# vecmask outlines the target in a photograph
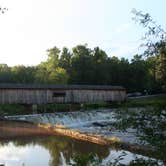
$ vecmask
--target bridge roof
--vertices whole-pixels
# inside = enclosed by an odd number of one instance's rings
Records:
[[[78,90],[125,90],[125,88],[121,86],[117,86],[103,85],[65,85],[49,84],[23,84],[7,83],[0,83],[0,89],[42,89],[40,90],[44,89],[59,90],[75,90],[73,89]]]

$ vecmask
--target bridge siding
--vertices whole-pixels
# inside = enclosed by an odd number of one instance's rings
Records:
[[[0,103],[11,103],[30,104],[35,104],[54,103],[94,103],[102,101],[124,101],[126,97],[126,91],[124,90],[69,90],[43,89],[0,89]],[[53,97],[53,93],[57,93],[58,92],[64,92],[67,94],[63,97]]]

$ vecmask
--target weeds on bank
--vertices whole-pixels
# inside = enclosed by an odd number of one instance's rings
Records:
[[[116,114],[117,122],[116,122],[112,124],[116,129],[117,130],[121,131],[125,131],[129,128],[135,129],[137,136],[139,137],[142,144],[147,143],[152,146],[158,149],[158,155],[165,160],[166,148],[166,107],[160,106],[161,107],[154,106],[156,107],[149,107],[133,109],[132,108],[128,109],[129,108],[121,109],[117,109]]]

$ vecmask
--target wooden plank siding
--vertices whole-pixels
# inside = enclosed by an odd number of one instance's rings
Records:
[[[5,103],[9,103],[9,104],[13,103],[28,104],[35,104],[56,103],[95,103],[105,101],[105,102],[118,101],[124,101],[126,98],[126,93],[125,89],[119,88],[120,89],[108,88],[107,89],[101,88],[102,89],[96,88],[91,88],[93,89],[88,88],[86,89],[85,87],[81,89],[82,88],[73,89],[75,88],[51,88],[47,87],[41,88],[36,88],[35,90],[35,87],[31,88],[30,89],[28,85],[28,88],[24,87],[14,88],[14,84],[12,87],[4,87],[4,85],[2,89],[0,85],[0,103],[4,104]]]

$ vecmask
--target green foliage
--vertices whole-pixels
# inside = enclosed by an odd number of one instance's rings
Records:
[[[71,166],[99,166],[99,160],[98,159],[94,154],[90,153],[88,154],[82,155],[78,155],[74,156],[73,160],[74,162],[74,164],[70,163]]]
[[[128,92],[132,92],[137,91],[142,92],[146,89],[152,93],[162,92],[166,92],[166,33],[152,18],[148,13],[144,13],[140,11],[133,9],[132,12],[134,15],[133,19],[145,28],[145,34],[143,37],[143,41],[142,45],[146,48],[144,55],[134,55],[134,56],[130,63],[127,59],[123,58],[112,57],[104,51],[98,47],[92,48],[94,49],[88,48],[88,44],[80,45],[82,44],[76,46],[70,50],[66,47],[61,50],[58,48],[56,46],[47,50],[48,56],[47,60],[43,62],[36,66],[28,66],[28,67],[21,65],[19,66],[9,67],[5,64],[0,64],[0,82],[7,83],[33,83],[56,84],[83,84],[106,85],[121,85],[125,87]],[[0,8],[0,12],[4,13],[7,8]]]
[[[58,67],[55,69],[51,69],[53,70],[49,73],[49,77],[47,81],[48,83],[52,83],[53,85],[53,83],[60,84],[67,84],[68,78],[68,76],[65,69]]]
[[[12,81],[15,83],[29,83],[33,82],[34,79],[35,67],[26,67],[22,65],[18,66],[15,66],[11,68],[12,76]]]
[[[32,83],[55,84],[83,84],[106,85],[121,85],[125,87],[129,93],[135,91],[143,92],[145,89],[153,93],[154,92],[164,91],[164,84],[161,80],[165,79],[164,75],[165,71],[156,69],[156,59],[152,57],[152,58],[143,59],[141,55],[135,55],[130,63],[126,58],[109,57],[103,50],[98,47],[92,49],[85,45],[78,45],[72,49],[72,51],[65,47],[61,50],[56,47],[47,50],[48,54],[47,60],[43,62],[36,66],[24,66],[22,65],[18,66],[10,67],[5,64],[0,64],[0,83]],[[160,80],[159,82],[156,80]]]
[[[157,25],[157,24],[148,13],[143,13],[142,11],[138,11],[134,9],[132,12],[133,13],[135,17],[133,19],[137,22],[144,27],[145,31],[145,35],[143,37],[143,42],[142,47],[143,45],[146,49],[144,53],[145,56],[151,57],[155,57],[155,62],[156,60],[155,67],[156,68],[153,68],[154,75],[155,80],[161,88],[162,91],[166,91],[166,31],[159,25]]]
[[[142,158],[138,159],[137,159],[130,162],[128,166],[159,166],[158,162],[154,160],[150,159],[146,160]]]
[[[71,61],[72,56],[72,53],[67,49],[69,48],[64,47],[62,50],[62,51],[59,61],[59,66],[67,71],[68,74],[70,74],[71,70],[71,65],[72,59]]]
[[[60,111],[69,111],[71,106],[70,104],[45,104],[41,105],[38,105],[37,111],[39,112],[37,113],[48,113],[51,112],[49,113]]]
[[[158,150],[158,156],[164,160],[165,162],[166,144],[166,137],[165,133],[166,129],[166,120],[165,122],[166,117],[166,113],[165,111],[166,107],[146,107],[148,108],[132,109],[120,109],[117,111],[116,112],[116,118],[119,120],[113,124],[112,124],[117,130],[121,131],[125,131],[129,128],[132,128],[136,130],[137,136],[144,145],[145,141],[147,143],[154,147]]]
[[[142,98],[128,99],[127,102],[126,102],[121,106],[123,107],[127,107],[125,108],[130,107],[144,107],[151,106],[151,107],[153,106],[161,108],[162,107],[166,107],[166,95],[161,95],[159,96],[146,97]]]
[[[25,107],[21,105],[17,104],[1,104],[0,107],[0,116],[10,115],[8,116],[13,115],[17,115],[24,114]]]

